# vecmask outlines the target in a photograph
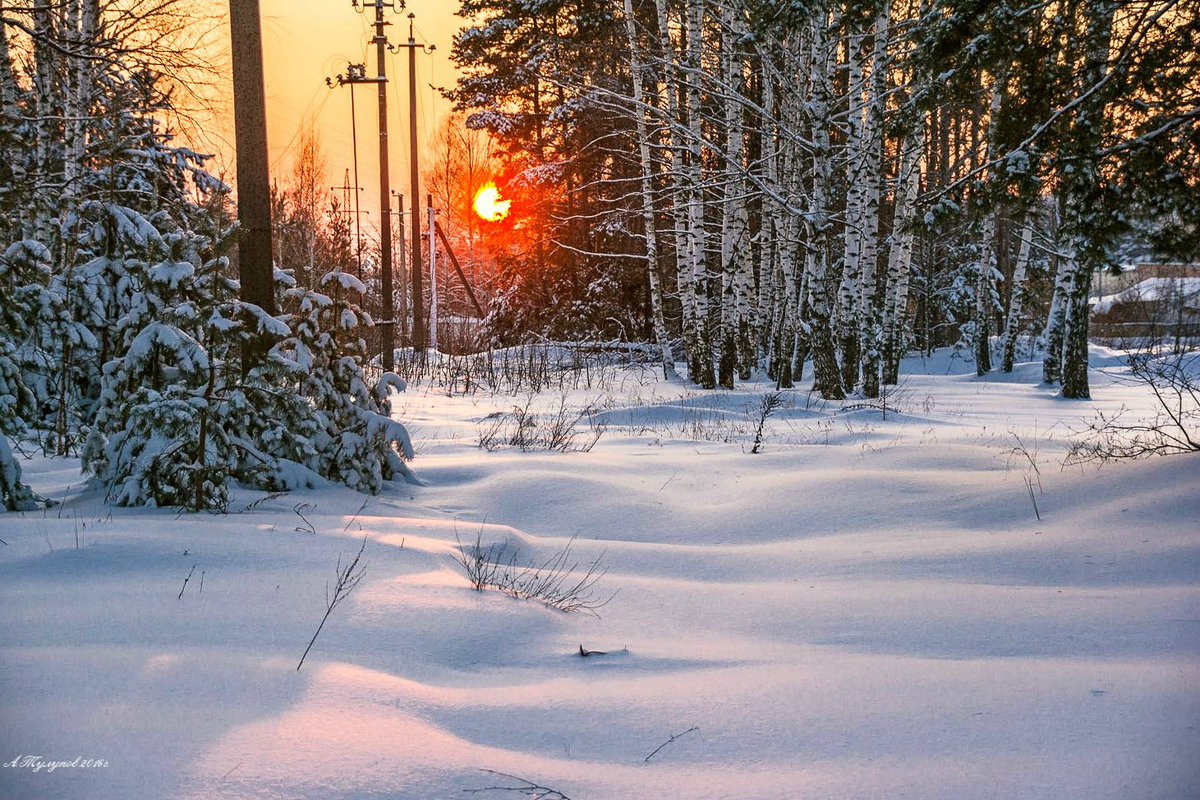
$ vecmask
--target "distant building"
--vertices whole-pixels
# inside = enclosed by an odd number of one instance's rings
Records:
[[[1091,309],[1091,333],[1093,338],[1118,346],[1167,339],[1177,344],[1200,344],[1200,264],[1168,263],[1144,263],[1122,266],[1119,273],[1105,272],[1094,280],[1092,296],[1089,301]]]

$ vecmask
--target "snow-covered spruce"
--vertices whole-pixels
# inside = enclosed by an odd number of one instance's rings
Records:
[[[320,279],[321,292],[295,286],[284,293],[292,333],[272,349],[267,370],[287,377],[305,403],[284,402],[277,424],[263,433],[264,447],[286,454],[287,458],[324,478],[364,492],[378,493],[384,482],[396,477],[412,478],[403,460],[413,458],[412,442],[405,427],[390,417],[389,389],[404,390],[404,382],[393,373],[384,373],[372,391],[361,369],[367,348],[357,329],[373,323],[357,304],[366,289],[359,278],[336,269]]]
[[[27,431],[25,421],[33,414],[34,396],[25,383],[17,356],[17,345],[25,335],[22,307],[28,305],[29,291],[9,289],[11,273],[7,257],[0,260],[0,508],[10,511],[34,509],[40,500],[22,480],[21,467],[8,442],[8,437],[19,437]]]
[[[166,252],[155,264],[129,260],[124,263],[131,303],[115,324],[115,352],[121,354],[104,364],[96,416],[83,449],[84,466],[106,487],[108,498],[119,505],[174,505],[195,508],[224,507],[228,480],[240,471],[227,423],[226,381],[230,366],[228,355],[238,344],[238,323],[229,317],[236,284],[220,275],[226,264],[224,257],[202,258],[201,253],[211,242],[196,234],[181,229],[160,235]]]
[[[385,374],[374,392],[369,390],[360,365],[366,348],[355,331],[365,317],[343,294],[363,291],[356,277],[334,272],[323,280],[333,296],[288,287],[288,324],[234,299],[237,284],[222,277],[223,258],[197,268],[187,260],[161,262],[145,271],[144,286],[131,313],[124,317],[125,355],[106,364],[99,411],[85,448],[85,465],[107,488],[109,500],[121,505],[177,505],[195,509],[224,507],[231,480],[266,489],[288,489],[330,481],[377,493],[386,479],[410,474],[402,460],[414,454],[406,428],[391,419],[387,390],[404,386],[395,375]],[[243,374],[240,353],[250,335],[276,340],[264,364]]]

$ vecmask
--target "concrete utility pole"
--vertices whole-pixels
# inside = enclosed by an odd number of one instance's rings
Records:
[[[412,346],[416,351],[424,350],[426,343],[421,261],[421,245],[419,203],[419,172],[418,153],[416,75],[416,53],[418,48],[428,52],[436,51],[436,46],[417,45],[414,34],[414,14],[409,12],[409,36],[407,44],[397,45],[397,49],[406,47],[409,51],[409,112],[411,196],[413,202],[410,269],[412,280],[412,299],[413,317]]]
[[[243,232],[239,245],[240,299],[258,306],[268,314],[275,314],[269,170],[264,91],[261,25],[258,0],[229,0],[235,117],[236,172],[239,221]]]

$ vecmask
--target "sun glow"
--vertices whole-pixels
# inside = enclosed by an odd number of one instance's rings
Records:
[[[509,212],[511,201],[506,199],[501,199],[499,190],[494,183],[487,183],[476,195],[473,202],[474,211],[484,220],[495,222],[503,220]]]

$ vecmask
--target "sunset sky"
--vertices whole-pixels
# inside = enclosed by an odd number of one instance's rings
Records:
[[[349,0],[261,0],[266,71],[265,80],[272,173],[281,178],[289,171],[302,125],[309,120],[315,125],[328,161],[330,186],[343,184],[346,169],[352,167],[351,105],[349,87],[327,89],[324,79],[344,72],[348,63],[366,63],[368,76],[376,74],[375,49],[369,42],[373,35],[374,7],[356,10]],[[456,0],[408,0],[407,8],[386,11],[389,41],[394,44],[408,41],[408,12],[415,13],[416,41],[437,45],[435,53],[417,55],[418,121],[422,148],[433,126],[449,112],[449,103],[430,87],[453,85],[456,73],[449,58],[452,34],[462,25]],[[408,53],[405,49],[389,55],[387,65],[392,189],[408,192]],[[358,127],[359,173],[362,209],[370,211],[369,224],[374,228],[378,219],[378,168],[377,93],[374,85],[355,87]],[[217,170],[233,171],[232,119],[219,120],[205,147],[218,153]],[[227,0],[210,0],[220,13],[227,14]],[[227,42],[228,24],[220,31]]]

